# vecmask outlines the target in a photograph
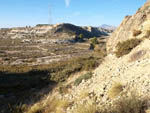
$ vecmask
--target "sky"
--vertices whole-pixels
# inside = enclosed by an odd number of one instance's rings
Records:
[[[113,25],[114,26],[118,26],[126,15],[133,15],[137,10],[139,8],[147,1],[145,0],[0,0],[0,28],[12,27],[29,26],[34,26],[37,24],[46,24],[67,23],[71,23],[76,25],[89,26],[99,26],[103,24]]]

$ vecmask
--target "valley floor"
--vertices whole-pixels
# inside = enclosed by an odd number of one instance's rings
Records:
[[[18,40],[6,39],[1,39],[0,44],[0,63],[1,61],[0,70],[0,100],[1,98],[0,105],[1,113],[22,113],[22,106],[27,105],[38,102],[42,97],[50,92],[55,87],[60,83],[66,81],[68,77],[75,73],[86,70],[91,70],[96,68],[102,61],[104,56],[92,50],[89,50],[89,46],[90,46],[88,41],[81,43],[58,44],[53,44],[31,43],[33,44],[26,43],[22,43]],[[105,44],[103,47],[105,48]]]

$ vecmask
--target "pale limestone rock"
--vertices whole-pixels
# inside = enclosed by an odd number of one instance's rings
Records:
[[[147,19],[150,15],[150,13],[146,13],[150,11],[150,3],[146,2],[148,3],[145,3],[143,7],[142,7],[137,11],[135,15],[131,16],[126,16],[122,23],[120,25],[116,30],[111,36],[108,41],[107,45],[107,49],[108,53],[112,53],[113,54],[115,52],[117,43],[120,42],[133,38],[134,38],[133,33],[132,35],[134,29],[135,30],[139,30],[143,31],[143,29],[149,29],[149,20]],[[145,26],[142,25],[144,24]]]

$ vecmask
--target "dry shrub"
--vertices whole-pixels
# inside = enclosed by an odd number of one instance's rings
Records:
[[[89,59],[87,62],[86,60],[83,66],[82,65],[82,70],[90,71],[94,69],[99,66],[99,61],[98,63],[96,59]]]
[[[119,95],[123,90],[123,85],[120,83],[116,83],[113,85],[112,86],[108,93],[109,98],[113,99]]]
[[[145,111],[147,108],[147,100],[140,99],[140,97],[136,94],[138,93],[133,92],[132,91],[130,96],[125,95],[127,96],[122,96],[120,99],[113,103],[114,107],[112,108],[111,113],[145,113]]]
[[[78,105],[77,109],[74,109],[76,110],[72,113],[98,113],[97,110],[98,112],[97,107],[97,106],[91,103],[87,103],[83,105],[83,104]]]
[[[87,73],[83,75],[82,75],[74,81],[74,85],[77,86],[83,81],[81,80],[86,80],[90,79],[93,75],[93,73],[91,72],[89,72]]]
[[[65,113],[66,108],[69,106],[69,102],[67,100],[63,99],[52,98],[52,99],[43,104],[41,103],[43,102],[34,105],[29,108],[25,113]]]
[[[97,113],[147,113],[145,112],[148,108],[148,104],[149,98],[143,99],[141,99],[137,92],[133,91],[129,91],[131,92],[127,92],[125,93],[117,99],[112,102],[112,106],[111,107],[108,105],[99,106],[99,109]]]
[[[38,103],[30,107],[27,111],[27,112],[24,113],[43,113],[44,107],[42,104]]]
[[[94,49],[94,50],[98,56],[102,57],[103,58],[107,55],[106,48],[107,47],[101,47],[98,45],[96,45]]]
[[[85,90],[81,91],[79,95],[80,99],[83,99],[89,96],[89,91],[88,90]]]
[[[129,60],[129,62],[132,62],[138,60],[147,53],[145,52],[147,51],[141,50],[137,52],[133,54],[132,54]]]
[[[64,99],[59,99],[53,98],[50,102],[49,100],[49,104],[48,102],[46,107],[45,108],[45,109],[43,113],[65,113],[66,108],[71,104],[66,100]]]
[[[59,91],[60,94],[68,94],[69,92],[69,86],[61,85],[63,86],[60,86],[58,91]]]
[[[143,32],[140,30],[133,30],[133,36],[135,36],[135,37],[141,34]]]
[[[150,38],[150,30],[147,30],[146,33],[147,34],[143,37],[146,38]]]
[[[121,42],[120,41],[117,45],[117,49],[115,53],[118,58],[130,53],[132,49],[139,45],[140,44],[142,40],[134,38],[135,39],[131,39]]]

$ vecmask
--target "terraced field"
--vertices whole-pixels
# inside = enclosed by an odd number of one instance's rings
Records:
[[[12,44],[14,40],[8,39],[7,44],[7,46],[5,42],[7,40],[0,39],[0,60],[1,64],[6,65],[27,65],[25,64],[32,65],[47,64],[52,62],[54,61],[58,61],[63,60],[74,57],[77,57],[89,54],[90,52],[89,47],[90,47],[89,43],[79,43],[61,44],[52,44],[46,43],[48,44],[36,43],[32,43],[28,44],[26,43],[22,43],[18,41],[17,44]]]

